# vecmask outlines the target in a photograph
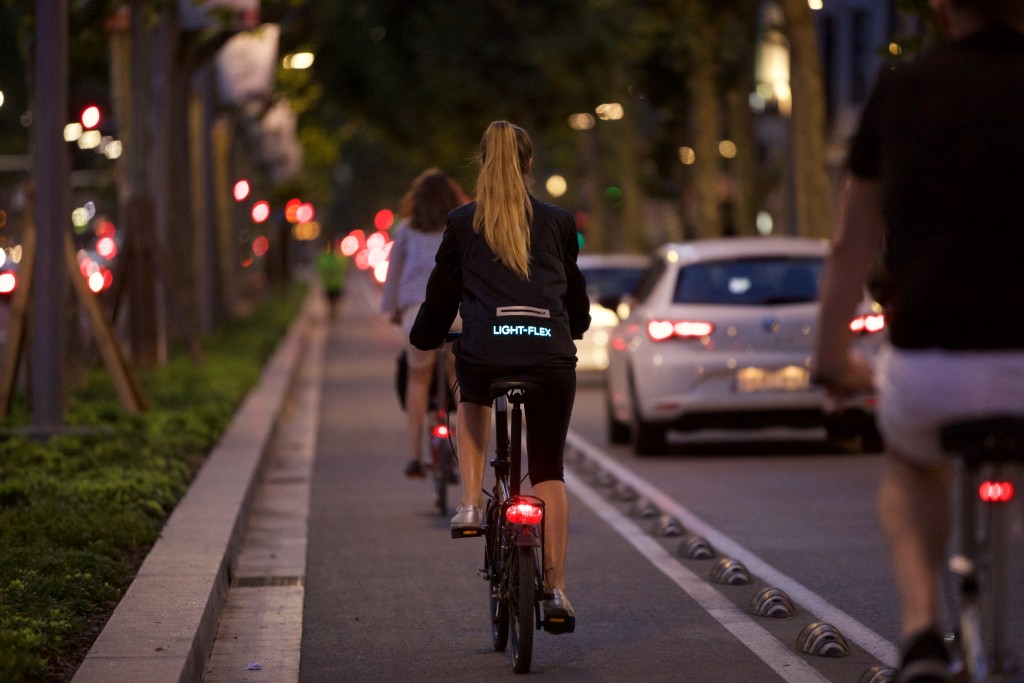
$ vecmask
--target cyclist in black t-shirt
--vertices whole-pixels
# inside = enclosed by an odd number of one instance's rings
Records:
[[[946,681],[948,660],[939,626],[938,590],[945,547],[950,530],[950,470],[938,440],[938,426],[949,420],[997,413],[1024,414],[1024,204],[1024,4],[1020,0],[930,0],[953,39],[881,74],[849,153],[849,178],[822,292],[822,308],[816,358],[816,375],[833,393],[842,396],[878,387],[878,421],[888,449],[878,504],[901,600],[902,660],[897,681]],[[881,254],[884,258],[890,347],[884,349],[873,372],[865,360],[851,355],[848,325],[869,274]]]

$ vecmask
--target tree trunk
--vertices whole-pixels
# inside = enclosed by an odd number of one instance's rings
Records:
[[[719,142],[721,138],[719,97],[716,85],[715,41],[714,28],[700,5],[693,3],[691,25],[704,27],[706,33],[691,42],[692,74],[690,80],[690,88],[693,99],[693,125],[695,160],[693,166],[696,197],[696,231],[691,231],[691,237],[717,237],[723,233],[718,190],[720,166]]]
[[[796,225],[798,234],[809,236],[828,237],[832,231],[832,193],[827,172],[826,147],[826,108],[822,69],[814,19],[806,0],[783,0],[782,4],[790,46],[792,106],[792,154]]]

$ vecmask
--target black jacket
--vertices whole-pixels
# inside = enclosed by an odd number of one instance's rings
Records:
[[[458,311],[462,317],[464,334],[455,342],[455,352],[461,361],[481,365],[523,366],[551,364],[576,364],[576,351],[573,339],[580,339],[590,325],[589,304],[585,280],[576,264],[579,248],[575,222],[571,213],[531,197],[533,219],[531,230],[530,280],[524,280],[501,263],[471,224],[477,203],[472,202],[457,208],[448,215],[444,234],[427,287],[425,300],[410,332],[410,342],[418,348],[428,350],[440,346]]]

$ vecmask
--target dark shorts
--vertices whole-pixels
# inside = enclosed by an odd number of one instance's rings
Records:
[[[524,404],[525,409],[527,465],[531,484],[552,480],[563,480],[563,454],[576,391],[576,368],[568,364],[536,367],[483,366],[465,363],[456,359],[456,372],[461,394],[461,401],[488,406],[492,404],[489,388],[493,382],[514,380],[539,384],[543,389],[542,395],[528,395]]]

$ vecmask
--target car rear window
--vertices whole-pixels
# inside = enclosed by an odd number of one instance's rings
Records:
[[[673,299],[674,303],[740,305],[767,305],[808,302],[817,300],[823,262],[820,258],[757,258],[710,262],[691,265],[680,270]]]
[[[644,269],[640,267],[601,267],[599,268],[586,268],[580,269],[586,280],[588,294],[592,300],[602,300],[612,298],[617,298],[632,292]]]

